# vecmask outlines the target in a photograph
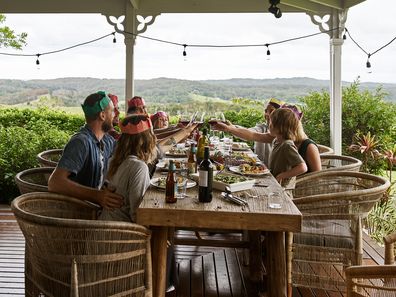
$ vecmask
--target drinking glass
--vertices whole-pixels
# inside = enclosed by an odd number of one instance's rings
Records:
[[[186,163],[182,162],[184,163],[181,163],[180,172],[176,175],[176,179],[177,183],[175,194],[176,194],[177,199],[182,199],[186,197],[187,196],[186,193],[188,178],[188,169]]]
[[[283,200],[283,198],[281,192],[277,192],[277,191],[275,192],[270,192],[268,196],[268,207],[274,209],[278,209],[282,208]]]

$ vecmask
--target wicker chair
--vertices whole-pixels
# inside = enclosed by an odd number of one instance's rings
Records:
[[[365,173],[344,171],[326,171],[299,179],[293,192],[294,202],[303,215],[302,232],[294,234],[293,240],[289,244],[289,258],[293,260],[288,266],[291,271],[289,278],[293,286],[317,288],[346,292],[344,268],[353,265],[360,265],[363,251],[362,244],[362,230],[361,221],[368,213],[374,205],[383,195],[391,184],[386,179]]]
[[[50,176],[54,170],[54,167],[41,167],[35,168],[28,169],[18,173],[15,177],[15,181],[18,187],[21,194],[33,192],[48,192],[48,180]]]
[[[350,156],[339,155],[329,154],[320,155],[321,160],[322,170],[320,171],[312,172],[301,175],[297,177],[297,181],[303,177],[308,177],[320,173],[318,172],[339,171],[359,171],[362,164],[360,160]]]
[[[63,151],[63,149],[50,149],[52,150],[47,150],[40,153],[36,157],[40,167],[56,167],[59,160],[62,155]]]
[[[331,148],[327,146],[323,145],[317,144],[319,150],[319,154],[321,155],[325,155],[334,154],[334,150]]]
[[[381,296],[386,297],[396,296],[396,267],[394,264],[395,259],[394,252],[394,244],[396,241],[396,233],[389,235],[384,238],[385,250],[385,265],[373,266],[354,266],[346,268],[347,288],[347,296],[352,297],[374,296],[379,297]]]
[[[29,193],[18,197],[12,203],[11,207],[26,240],[25,261],[25,295],[31,297],[37,297],[41,294],[52,297],[81,296],[87,297],[100,296],[134,296],[145,297],[152,296],[151,281],[151,267],[150,232],[145,227],[131,223],[94,220],[98,208],[87,202],[65,196],[52,193]]]

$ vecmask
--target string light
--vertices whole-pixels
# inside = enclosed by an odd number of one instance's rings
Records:
[[[355,41],[355,40],[351,35],[349,31],[345,27],[345,32],[347,33],[349,37],[355,45],[367,55],[366,68],[368,69],[368,73],[372,73],[370,59],[372,56],[380,51],[391,44],[392,42],[396,40],[396,37],[395,37],[387,43],[371,53],[367,52],[360,44]]]
[[[366,68],[371,68],[371,64],[369,60],[371,56],[371,54],[368,54],[366,65]]]
[[[183,53],[182,53],[185,58],[187,56],[186,49],[187,45],[185,43],[183,46]]]
[[[271,54],[269,48],[269,44],[266,44],[267,50],[266,54],[268,55],[266,56],[270,56]]]
[[[345,31],[346,33],[347,29],[345,28],[343,36],[343,38],[342,36],[343,40],[346,40],[347,38]]]
[[[127,34],[146,39],[159,42],[183,47],[183,56],[186,57],[187,56],[186,49],[187,46],[193,47],[210,48],[231,48],[254,47],[267,47],[267,56],[269,60],[270,53],[269,46],[298,40],[307,38],[322,34],[328,33],[340,29],[340,27],[335,27],[337,28],[330,29],[326,31],[305,35],[283,40],[271,43],[259,44],[244,44],[224,45],[202,44],[184,44],[160,39],[141,35],[125,31],[121,33]],[[53,54],[68,50],[88,44],[98,41],[107,37],[113,35],[113,43],[116,43],[116,39],[115,34],[117,32],[113,32],[98,38],[57,50],[35,54],[21,54],[0,52],[0,55],[13,56],[37,56],[36,65],[40,65],[39,57],[45,55]],[[344,27],[344,33],[342,38],[346,41],[347,35],[368,57],[366,64],[366,68],[371,68],[370,57],[391,44],[392,42],[396,40],[396,36],[390,41],[373,52],[369,53],[362,48],[352,37],[348,29]]]

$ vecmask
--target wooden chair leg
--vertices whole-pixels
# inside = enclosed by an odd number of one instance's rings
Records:
[[[286,255],[287,267],[286,265],[287,273],[287,295],[288,297],[292,297],[292,251],[293,237],[293,233],[291,232],[286,232],[286,246],[285,244],[286,251]]]

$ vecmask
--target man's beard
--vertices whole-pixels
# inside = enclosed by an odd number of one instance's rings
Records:
[[[103,132],[107,133],[108,132],[113,128],[111,127],[113,127],[111,122],[105,121],[104,123],[103,121],[102,128]]]

